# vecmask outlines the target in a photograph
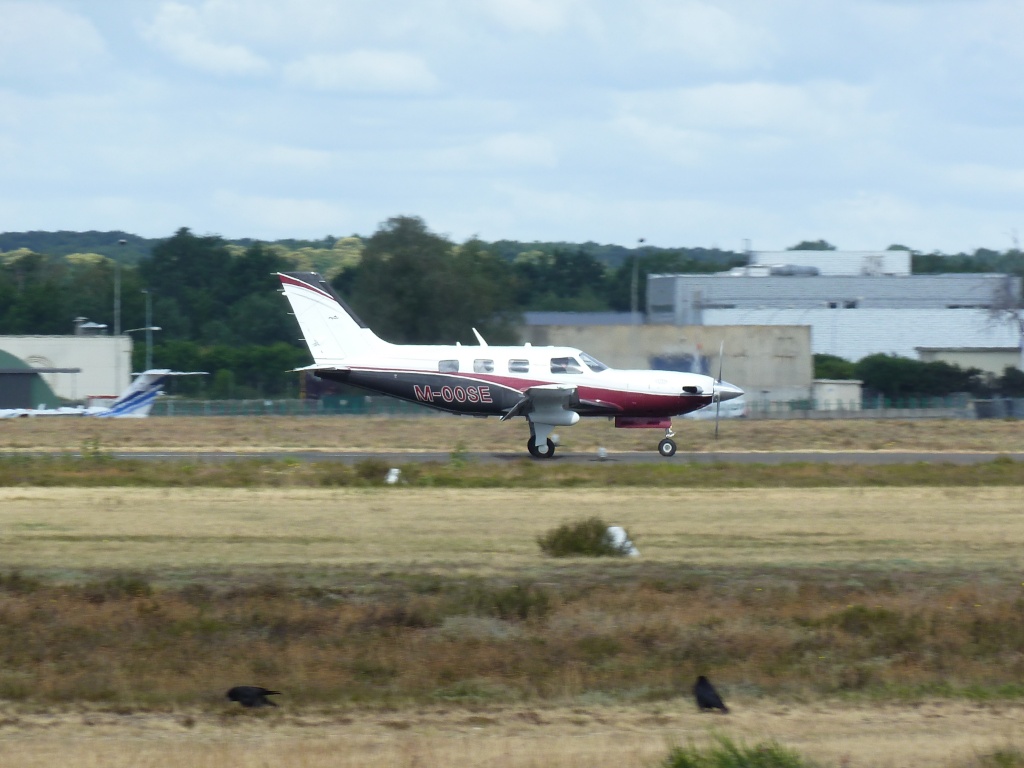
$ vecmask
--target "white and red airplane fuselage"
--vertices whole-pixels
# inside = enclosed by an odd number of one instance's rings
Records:
[[[728,400],[743,394],[738,387],[702,374],[652,370],[619,370],[608,367],[577,348],[544,346],[489,346],[480,339],[480,346],[446,345],[395,345],[379,339],[317,273],[283,273],[278,275],[316,363],[306,368],[320,377],[450,412],[474,416],[525,417],[532,428],[528,449],[536,457],[550,457],[555,451],[549,436],[554,427],[574,425],[582,416],[614,417],[616,427],[664,428],[667,434],[658,449],[668,457],[676,451],[671,438],[671,417],[695,411],[717,401]]]

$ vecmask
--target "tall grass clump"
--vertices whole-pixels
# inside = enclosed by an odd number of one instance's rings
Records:
[[[713,745],[703,749],[693,746],[673,748],[667,758],[660,764],[661,768],[813,768],[816,764],[802,757],[796,752],[780,745],[773,741],[750,746],[740,745],[725,737],[719,737]]]
[[[537,538],[538,544],[544,553],[552,557],[586,556],[593,557],[619,557],[629,555],[631,547],[628,531],[624,544],[616,544],[609,533],[607,523],[595,516],[587,519],[562,524]]]

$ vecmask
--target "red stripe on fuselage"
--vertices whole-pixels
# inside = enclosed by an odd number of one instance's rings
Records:
[[[581,408],[581,415],[606,415],[669,416],[685,414],[706,406],[711,402],[711,396],[675,395],[601,387],[581,383],[577,384],[570,379],[557,381],[470,372],[438,372],[397,368],[369,367],[351,367],[351,373],[391,375],[398,374],[408,377],[422,377],[419,388],[430,387],[431,394],[440,389],[433,383],[439,378],[454,378],[477,383],[497,386],[521,394],[530,387],[556,383],[577,386],[578,398],[586,403],[595,403],[608,408],[605,413],[587,414],[588,407]],[[467,412],[468,401],[460,400],[456,404],[438,396],[428,401],[413,396],[405,398],[445,410],[462,413]],[[475,400],[481,407],[472,411],[479,413],[501,413],[503,407],[499,398],[491,395],[492,407],[484,407],[485,403]],[[372,388],[372,384],[367,382],[366,388]],[[389,389],[382,386],[382,391]]]

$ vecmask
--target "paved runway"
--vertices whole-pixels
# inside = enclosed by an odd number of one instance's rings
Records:
[[[558,453],[551,459],[533,459],[524,451],[510,452],[476,452],[460,454],[467,462],[496,463],[515,461],[535,461],[539,463],[612,463],[635,464],[658,463],[723,463],[754,464],[825,463],[855,465],[874,465],[919,463],[968,465],[989,462],[1002,457],[1024,462],[1024,453],[959,452],[955,453],[874,451],[741,452],[678,453],[672,458],[663,458],[656,452],[609,452],[604,459],[595,453],[568,452]],[[393,465],[424,462],[446,463],[453,457],[451,452],[381,452],[297,451],[231,452],[202,451],[158,452],[112,452],[115,457],[149,460],[204,461],[213,462],[252,459],[290,459],[308,462],[317,461],[334,461],[351,464],[373,459]]]

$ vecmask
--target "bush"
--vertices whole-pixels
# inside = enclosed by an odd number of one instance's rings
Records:
[[[797,753],[774,742],[768,742],[749,747],[737,744],[725,737],[719,737],[716,744],[704,749],[699,749],[691,745],[685,748],[679,747],[673,748],[668,757],[661,764],[662,768],[811,768],[816,764],[803,758]]]
[[[564,524],[538,537],[537,541],[542,551],[551,557],[586,556],[595,557],[610,556],[627,556],[630,551],[629,541],[631,537],[627,533],[626,544],[617,546],[608,534],[608,525],[596,516],[585,520]]]

